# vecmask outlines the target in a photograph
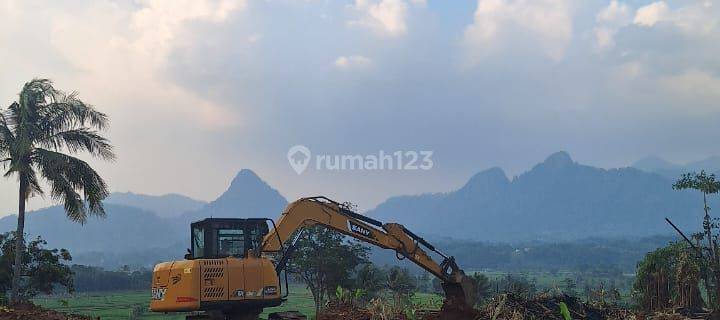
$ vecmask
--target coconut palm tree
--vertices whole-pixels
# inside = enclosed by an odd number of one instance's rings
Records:
[[[109,123],[107,116],[80,100],[75,93],[68,94],[54,88],[52,82],[46,79],[34,79],[24,85],[17,101],[12,103],[6,110],[0,110],[0,163],[5,171],[4,177],[16,177],[19,183],[18,226],[15,235],[16,253],[24,252],[25,204],[30,197],[44,194],[41,183],[43,179],[49,187],[51,199],[63,203],[68,219],[84,224],[89,215],[105,216],[102,202],[108,194],[108,188],[105,182],[95,170],[86,162],[68,154],[86,153],[92,156],[112,161],[115,157],[109,140],[99,134]],[[11,303],[18,303],[21,298],[19,292],[22,261],[21,254],[15,254],[11,295]]]

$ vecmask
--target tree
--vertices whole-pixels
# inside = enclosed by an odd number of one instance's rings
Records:
[[[677,259],[675,282],[674,284],[677,292],[674,298],[675,302],[675,306],[690,309],[697,309],[703,307],[703,300],[700,292],[701,264],[692,252],[688,249],[681,251]]]
[[[152,279],[152,270],[138,270],[130,272],[120,271],[113,271],[105,270],[99,267],[79,265],[72,265],[71,270],[73,273],[73,285],[76,292],[89,292],[108,291],[131,290],[143,290],[147,287],[148,279]]]
[[[717,180],[714,174],[707,174],[704,170],[699,173],[694,172],[681,175],[683,176],[673,184],[673,189],[678,190],[697,190],[703,194],[703,208],[704,212],[703,223],[703,232],[692,236],[699,243],[706,239],[708,246],[700,248],[698,254],[703,256],[700,267],[705,270],[702,276],[705,282],[705,286],[710,305],[715,308],[720,307],[720,246],[718,242],[718,237],[717,230],[719,226],[716,220],[712,219],[710,215],[710,208],[707,200],[708,196],[720,192],[720,181]],[[716,230],[715,235],[712,230]]]
[[[288,271],[302,279],[312,293],[317,315],[320,311],[320,307],[326,300],[338,287],[349,287],[352,283],[352,273],[359,266],[368,263],[368,257],[369,249],[356,242],[346,241],[344,236],[334,231],[321,226],[313,226],[306,229],[303,234],[298,240],[298,248],[288,267]]]
[[[42,178],[50,185],[50,194],[53,199],[63,203],[67,215],[71,220],[84,223],[89,215],[105,216],[102,202],[108,194],[107,185],[97,172],[84,161],[64,153],[84,153],[107,160],[114,160],[111,143],[98,132],[105,129],[108,124],[107,116],[80,100],[75,92],[68,94],[54,88],[52,82],[46,79],[34,79],[23,86],[18,101],[14,102],[5,110],[0,110],[0,163],[6,168],[5,177],[15,176],[19,183],[18,220],[16,234],[17,238],[15,252],[24,252],[25,204],[30,197],[44,194],[40,183]],[[11,302],[15,303],[19,301],[19,294],[21,275],[26,274],[23,268],[22,255],[17,255],[15,259],[11,293]]]
[[[384,287],[384,280],[386,276],[383,270],[378,268],[374,264],[368,263],[363,265],[359,268],[355,277],[355,287],[362,290],[366,294],[368,298],[376,297],[380,293]]]
[[[439,278],[435,277],[433,277],[431,281],[432,287],[432,289],[434,293],[443,293],[444,291],[443,287],[442,286],[442,282]]]
[[[19,295],[26,299],[33,297],[40,293],[51,294],[57,286],[61,286],[70,292],[74,292],[73,281],[73,275],[70,268],[66,263],[72,260],[70,253],[64,249],[45,249],[46,242],[38,237],[25,246],[26,250],[22,253],[23,259],[23,270],[26,270],[30,276],[28,281],[24,282],[19,289]],[[12,233],[0,234],[0,293],[3,294],[11,287],[12,277],[14,271],[13,264],[15,260],[16,238]]]
[[[591,282],[585,282],[584,286],[583,287],[583,293],[587,302],[590,302],[591,298],[592,290],[590,283]]]
[[[671,307],[671,297],[677,294],[677,288],[672,284],[676,283],[675,277],[679,258],[681,252],[688,249],[684,243],[671,243],[670,245],[656,250],[647,254],[643,260],[637,265],[637,273],[633,287],[633,295],[639,307],[645,311],[652,311],[661,310]]]
[[[562,292],[567,295],[570,296],[576,296],[577,294],[576,290],[577,286],[577,284],[573,279],[569,278],[565,278],[562,282]]]
[[[417,282],[417,288],[420,292],[424,292],[428,293],[433,291],[432,286],[430,273],[426,272],[423,272],[416,278]]]
[[[710,214],[710,207],[708,206],[707,199],[708,195],[717,194],[720,190],[720,182],[716,180],[715,174],[706,174],[704,170],[699,173],[691,173],[683,174],[679,180],[673,185],[673,189],[680,190],[691,189],[699,191],[703,194],[703,206],[704,212],[703,227],[708,243],[708,249],[715,255],[717,250],[716,245],[713,244],[711,231],[712,225]]]
[[[414,291],[416,287],[416,281],[407,268],[403,268],[396,266],[392,266],[387,272],[386,287],[393,293],[395,300],[395,306],[401,306]]]
[[[477,302],[482,302],[491,296],[491,285],[488,277],[481,273],[476,272],[472,276],[473,281],[477,284]]]
[[[506,292],[514,295],[520,297],[526,298],[530,298],[535,295],[537,289],[535,281],[528,280],[526,276],[519,274],[514,275],[512,274],[507,274],[506,277],[501,280],[501,286],[504,287]]]

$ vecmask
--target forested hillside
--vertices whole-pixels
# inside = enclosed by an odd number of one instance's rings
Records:
[[[558,152],[526,172],[510,180],[500,168],[488,169],[477,174],[458,190],[446,193],[393,197],[367,214],[384,221],[398,221],[420,233],[438,237],[448,237],[491,241],[566,240],[599,237],[647,236],[672,233],[663,217],[669,217],[681,227],[695,227],[699,225],[702,214],[701,200],[697,194],[672,190],[673,180],[658,174],[645,172],[634,168],[604,169],[578,164],[566,152]]]
[[[491,168],[477,174],[458,190],[446,193],[405,196],[391,198],[366,214],[384,221],[396,221],[432,239],[466,240],[471,242],[447,242],[448,248],[473,247],[482,249],[461,251],[458,255],[473,252],[477,253],[464,259],[480,267],[508,260],[477,258],[493,252],[508,252],[515,245],[492,245],[493,242],[514,243],[572,241],[590,238],[642,238],[661,234],[672,235],[672,231],[662,218],[667,216],[689,231],[700,224],[701,199],[696,194],[672,190],[672,180],[661,175],[632,168],[604,169],[582,165],[573,161],[567,153],[559,152],[512,180],[499,168]],[[39,210],[29,214],[27,231],[30,237],[42,233],[52,247],[70,248],[77,262],[113,268],[123,264],[147,266],[158,261],[182,257],[188,242],[189,223],[208,217],[261,217],[276,218],[287,204],[287,200],[252,171],[241,170],[224,193],[208,204],[182,198],[188,210],[178,207],[178,197],[159,197],[123,194],[112,197],[107,207],[107,219],[90,219],[84,227],[66,219],[60,206]],[[0,219],[0,231],[13,231],[16,221],[14,215]],[[581,253],[592,246],[579,244],[571,247]],[[186,213],[168,215],[167,208]],[[530,259],[526,266],[531,267],[538,262]],[[568,255],[583,257],[567,251]],[[353,199],[336,199],[343,202]],[[469,245],[478,241],[486,243]],[[616,257],[624,254],[615,252]]]

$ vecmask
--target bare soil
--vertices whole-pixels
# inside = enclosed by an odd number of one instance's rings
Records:
[[[368,310],[356,306],[351,304],[345,304],[337,302],[330,302],[323,310],[318,316],[318,320],[333,320],[337,319],[356,320],[373,320],[373,316]]]
[[[0,307],[0,320],[94,320],[93,318],[85,316],[60,313],[60,312],[44,309],[31,303],[25,303],[25,304],[9,307]]]
[[[560,312],[560,307],[561,303],[565,303],[572,319],[603,320],[626,320],[635,319],[634,314],[628,310],[612,306],[598,306],[589,304],[570,296],[545,296],[532,299],[526,299],[509,294],[504,294],[496,297],[486,305],[482,311],[483,315],[482,319],[502,319],[513,320],[536,319],[555,319],[562,320],[563,318]]]

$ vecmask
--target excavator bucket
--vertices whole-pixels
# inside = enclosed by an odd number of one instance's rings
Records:
[[[477,285],[476,281],[466,275],[461,270],[453,275],[455,282],[443,282],[442,286],[445,293],[445,299],[439,315],[439,319],[444,320],[470,320],[477,319],[479,315],[478,311],[473,307],[477,301]]]

